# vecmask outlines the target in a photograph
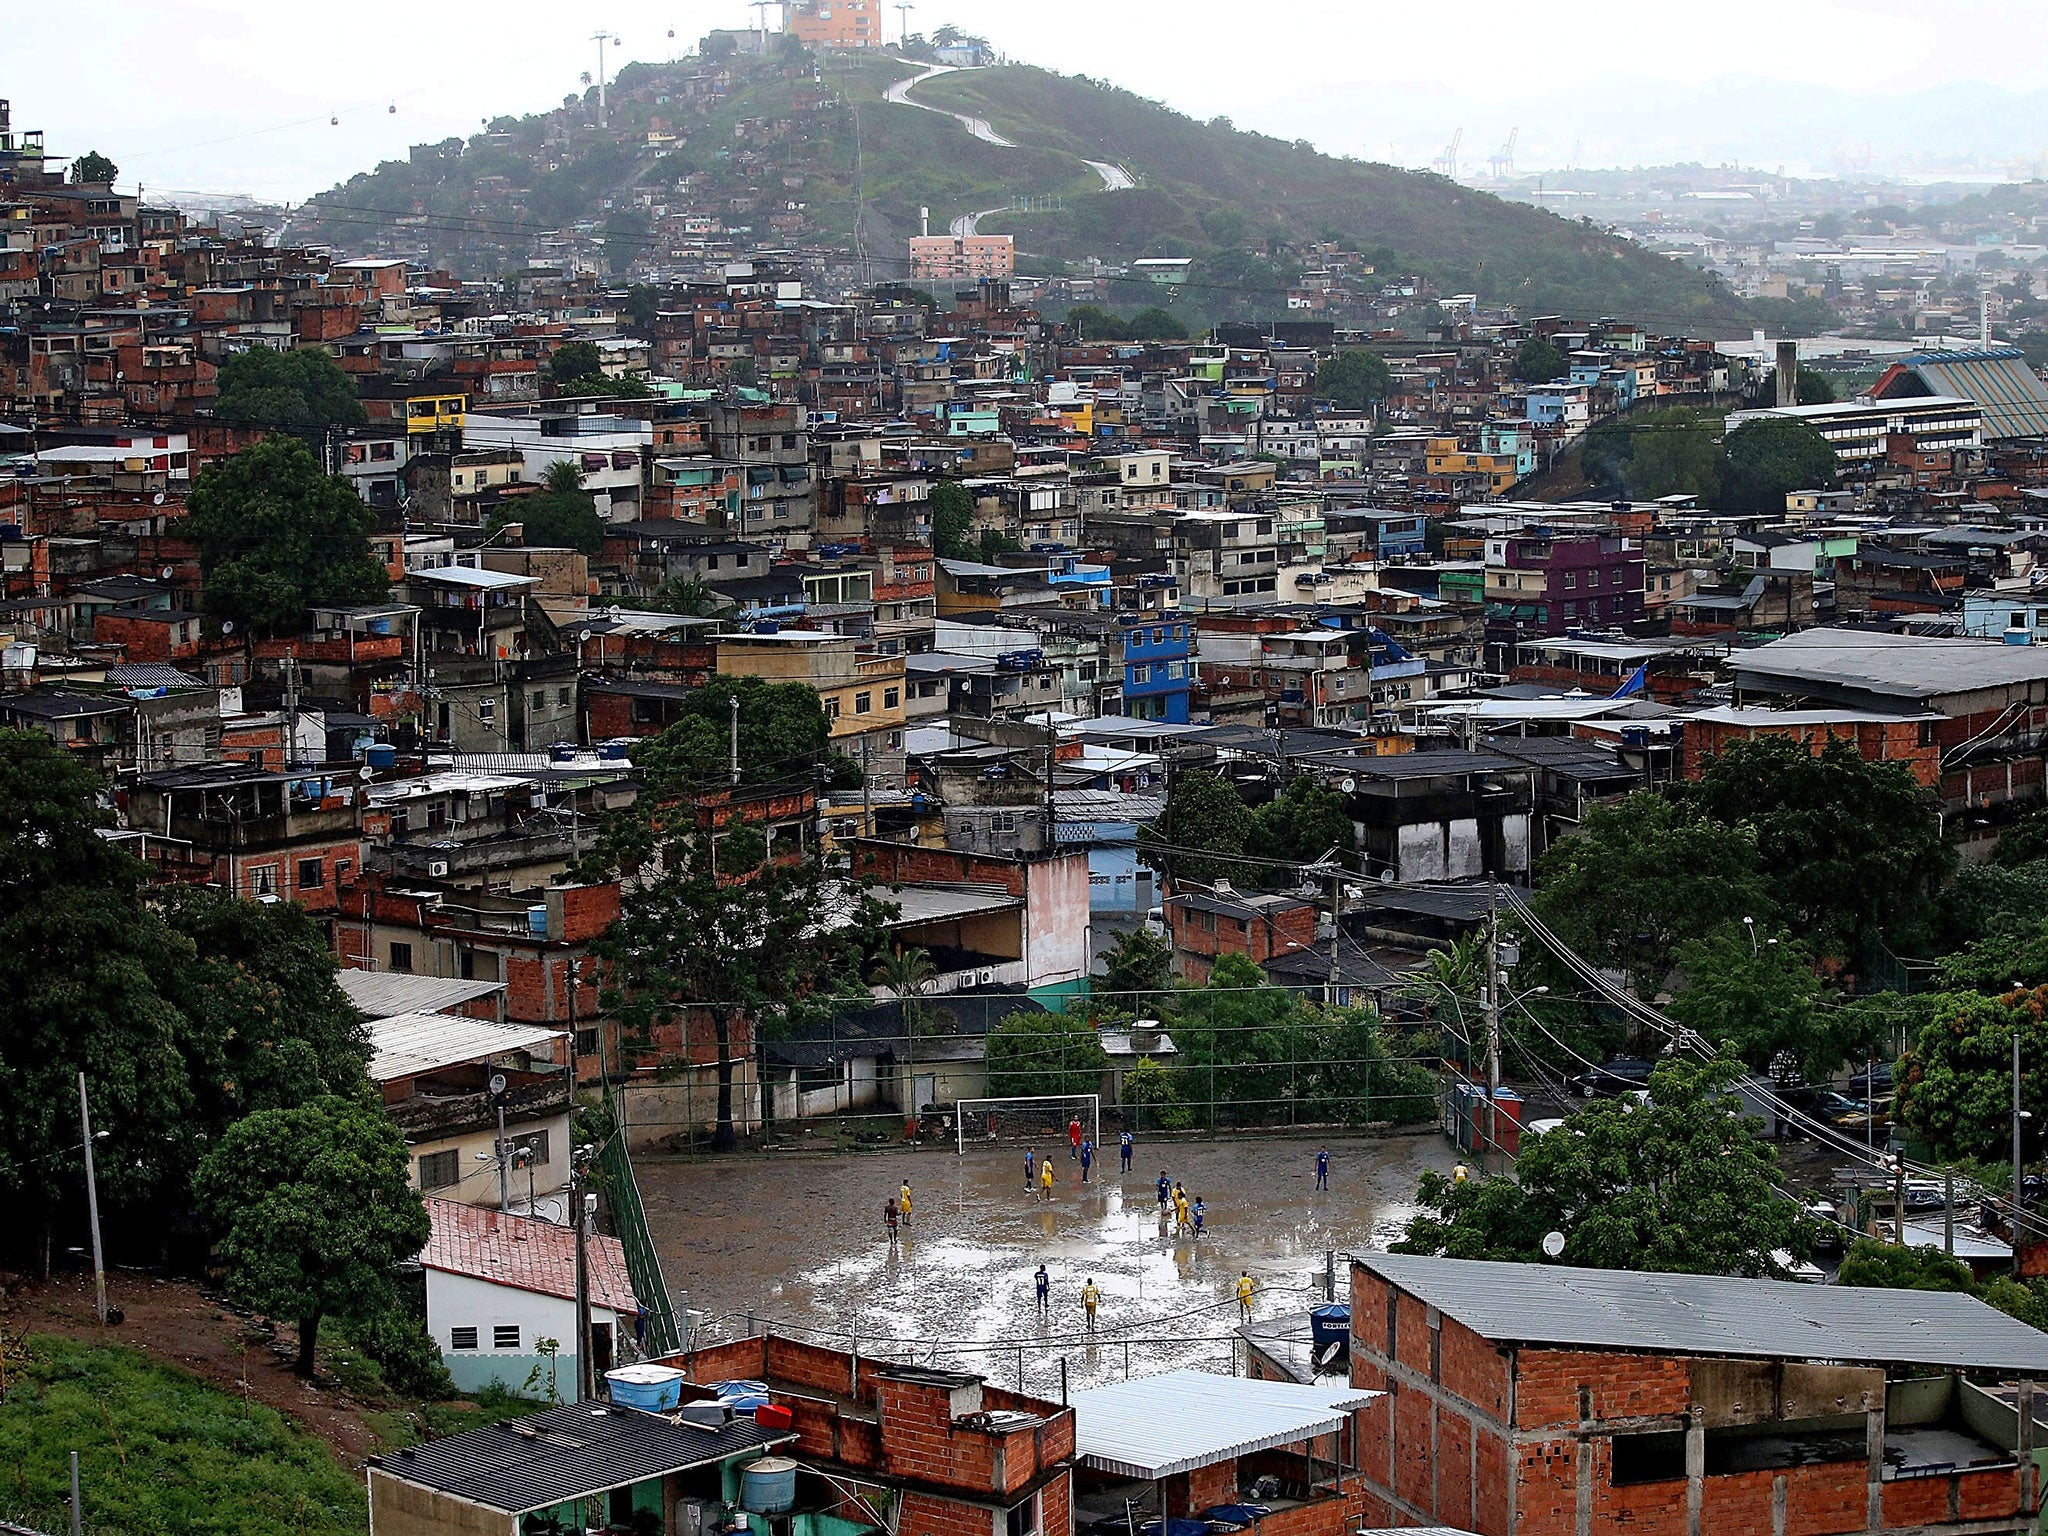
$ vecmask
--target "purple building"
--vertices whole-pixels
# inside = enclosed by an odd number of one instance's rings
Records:
[[[1508,647],[1521,640],[1560,637],[1574,630],[1623,628],[1643,619],[1647,561],[1642,549],[1631,539],[1608,535],[1555,533],[1539,529],[1489,539],[1485,584],[1488,644],[1512,662]]]

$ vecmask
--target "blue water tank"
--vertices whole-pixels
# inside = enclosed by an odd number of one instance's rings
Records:
[[[573,761],[577,754],[577,748],[574,743],[564,742],[553,743],[549,748],[549,757],[552,762],[564,762]]]
[[[527,907],[527,916],[529,932],[535,935],[545,936],[548,928],[548,910],[546,904],[538,904]]]
[[[794,1506],[797,1463],[789,1458],[769,1456],[760,1458],[741,1467],[741,1507],[751,1513],[776,1514],[788,1512]]]
[[[674,1410],[679,1406],[683,1374],[680,1370],[648,1363],[640,1363],[605,1372],[605,1379],[611,1400],[617,1405],[651,1412]]]
[[[1333,1343],[1348,1343],[1350,1328],[1350,1308],[1348,1304],[1334,1303],[1316,1307],[1310,1310],[1310,1328],[1313,1347],[1319,1352]]]
[[[388,769],[395,765],[397,753],[393,745],[382,743],[373,743],[366,750],[366,761],[372,769]]]

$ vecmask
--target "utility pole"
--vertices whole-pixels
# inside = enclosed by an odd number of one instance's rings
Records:
[[[1500,1026],[1499,993],[1501,974],[1499,964],[1499,932],[1496,885],[1490,883],[1486,955],[1486,986],[1483,996],[1486,1033],[1486,1065],[1488,1100],[1487,1121],[1491,1138],[1500,1147],[1498,1100],[1500,1089]],[[1504,1150],[1501,1155],[1501,1172],[1506,1171]]]
[[[907,38],[908,14],[916,7],[910,0],[897,0],[895,7],[899,12],[900,39],[899,48],[907,48]]]
[[[730,786],[735,789],[739,786],[741,777],[740,758],[740,700],[736,691],[730,698]]]
[[[2012,1046],[2012,1165],[2013,1183],[2011,1201],[2010,1241],[2014,1277],[2019,1278],[2022,1272],[2021,1217],[2022,1201],[2022,1128],[2020,1040],[2019,1033],[2015,1030]]]
[[[501,1073],[494,1073],[489,1081],[489,1089],[496,1111],[497,1135],[495,1148],[501,1213],[509,1212],[508,1159],[509,1149],[506,1134],[505,1095],[507,1088],[506,1080]]]
[[[108,1308],[100,1224],[97,1204],[96,1177],[93,1149],[93,1134],[91,1126],[85,1072],[79,1071],[78,1082],[96,1295],[96,1318],[103,1327],[108,1322]],[[2014,1142],[2017,1150],[2017,1130]]]
[[[571,1213],[574,1231],[575,1270],[576,1402],[592,1401],[594,1395],[589,1354],[590,1332],[590,1306],[587,1250],[588,1198],[586,1194],[588,1148],[572,1152]]]

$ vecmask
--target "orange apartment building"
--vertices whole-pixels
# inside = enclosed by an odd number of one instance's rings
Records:
[[[886,41],[883,22],[883,0],[790,0],[785,9],[785,30],[808,47],[856,49],[882,46]]]
[[[912,282],[959,280],[1008,279],[1015,274],[1015,244],[1013,235],[921,235],[908,240]]]

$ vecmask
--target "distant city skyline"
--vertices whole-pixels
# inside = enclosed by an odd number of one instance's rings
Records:
[[[1455,14],[1319,0],[1268,10],[1214,0],[1135,0],[1116,8],[1085,0],[927,0],[909,14],[914,32],[952,22],[1021,60],[1108,80],[1200,118],[1228,115],[1239,127],[1312,142],[1331,153],[1426,166],[1462,127],[1461,165],[1480,170],[1517,128],[1516,163],[1525,169],[1729,160],[1796,174],[1856,170],[1987,179],[2048,169],[2048,8],[2013,0],[1948,0],[1942,32],[1978,45],[1928,50],[1925,7],[1898,0],[1723,0],[1707,25],[1618,0],[1580,0],[1564,24],[1531,25],[1526,8],[1478,0]],[[54,154],[102,150],[122,165],[122,181],[174,195],[245,193],[295,202],[422,142],[475,131],[485,116],[548,110],[598,66],[592,31],[618,33],[607,68],[686,53],[709,28],[751,26],[753,12],[738,0],[617,0],[580,10],[578,22],[532,0],[447,5],[411,15],[402,41],[336,13],[234,0],[118,1],[99,27],[46,7],[12,16],[0,92],[13,98],[17,128],[43,129]]]

